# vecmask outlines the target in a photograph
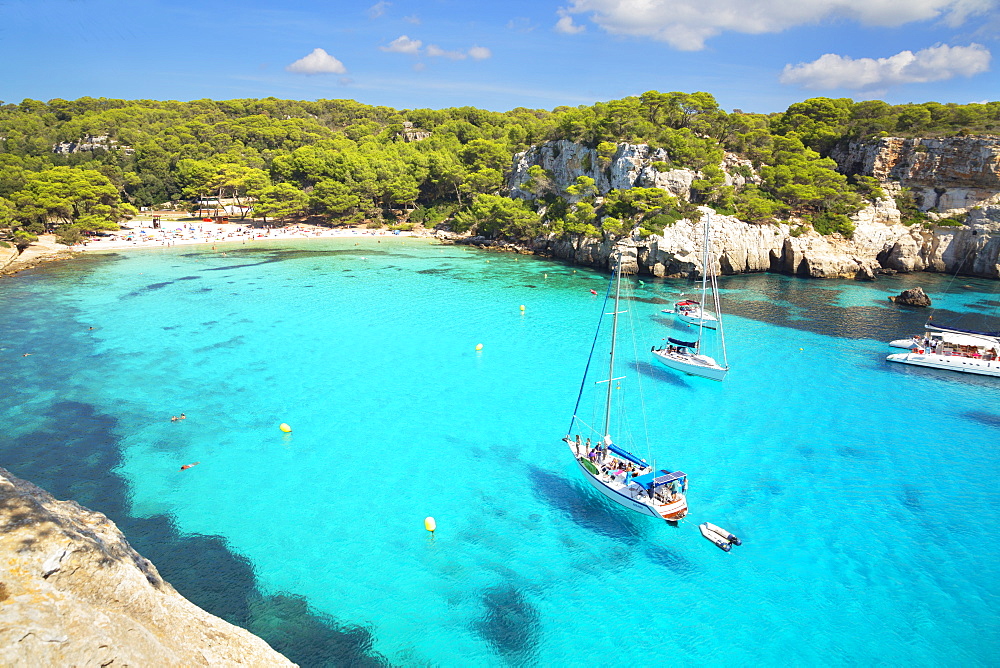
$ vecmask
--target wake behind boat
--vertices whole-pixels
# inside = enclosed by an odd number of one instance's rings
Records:
[[[581,386],[568,433],[563,439],[572,453],[582,474],[589,484],[610,500],[635,512],[673,522],[685,517],[688,511],[686,496],[688,482],[685,472],[657,468],[616,442],[611,435],[613,415],[623,417],[629,402],[621,401],[622,388],[628,380],[628,374],[621,369],[616,369],[616,354],[620,315],[629,313],[620,309],[621,292],[622,254],[619,248],[614,257],[615,265]],[[612,315],[610,338],[610,358],[606,377],[596,383],[608,385],[602,393],[604,397],[603,424],[599,430],[588,425],[577,416],[587,382],[588,374],[601,332],[604,315]],[[584,443],[578,434],[574,439],[570,435],[578,423],[593,433],[596,438],[593,445],[589,436]],[[638,374],[633,375],[641,400],[641,386]],[[619,424],[619,431],[627,431],[627,426]],[[613,310],[605,312],[610,304]]]

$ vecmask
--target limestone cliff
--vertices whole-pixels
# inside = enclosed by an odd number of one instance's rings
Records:
[[[811,231],[797,235],[789,225],[754,225],[730,216],[712,215],[713,262],[716,273],[723,275],[769,271],[813,278],[871,279],[881,273],[923,271],[954,272],[961,266],[963,273],[1000,279],[1000,235],[980,234],[969,228],[942,228],[933,232],[922,228],[860,221],[851,240],[838,236],[823,236]],[[684,277],[701,274],[702,223],[682,220],[658,234],[635,243],[639,273],[663,277]],[[582,265],[606,267],[615,242],[590,238],[572,239],[544,238],[536,241],[534,250]],[[703,216],[710,210],[702,209]]]
[[[154,566],[131,548],[119,530],[104,515],[86,509],[71,501],[58,501],[42,489],[17,478],[0,467],[0,666],[221,666],[294,666],[259,638],[208,613],[186,600],[161,578]]]
[[[942,138],[910,138],[886,137],[874,141],[845,143],[837,145],[831,155],[843,173],[872,176],[885,183],[894,182],[913,191],[921,208],[926,211],[932,209],[943,214],[967,212],[971,208],[1000,204],[1000,136],[969,136]]]
[[[697,172],[687,169],[659,170],[655,164],[670,161],[664,149],[653,149],[646,145],[619,144],[615,153],[609,160],[603,160],[594,149],[566,140],[558,140],[531,147],[528,151],[515,155],[513,168],[508,181],[511,196],[530,199],[535,196],[520,187],[529,180],[528,169],[537,164],[550,173],[555,191],[561,193],[581,175],[593,178],[599,194],[603,195],[610,191],[639,187],[654,187],[663,189],[678,197],[689,198],[693,181],[699,176]],[[746,179],[740,172],[752,173],[751,162],[728,154],[724,162],[728,185],[745,185]],[[745,166],[747,170],[738,170],[738,166]]]
[[[717,271],[722,274],[769,271],[819,278],[870,278],[885,272],[937,271],[1000,278],[1000,137],[975,137],[927,140],[884,139],[871,144],[843,145],[835,157],[844,171],[878,177],[889,195],[854,215],[856,229],[851,240],[838,235],[822,236],[793,223],[757,225],[728,216],[713,216],[713,244]],[[530,167],[537,164],[549,172],[554,192],[561,192],[581,175],[593,177],[599,193],[640,186],[661,188],[689,200],[696,171],[678,169],[660,172],[653,164],[667,159],[665,152],[642,145],[620,144],[614,156],[602,164],[596,150],[568,141],[556,141],[536,146],[516,156],[507,184],[512,197],[531,199],[536,196],[523,189]],[[658,276],[683,276],[700,273],[701,223],[683,220],[665,229],[664,233],[636,243],[638,271]],[[900,213],[892,197],[902,186],[914,189],[927,209],[930,195],[941,214],[967,213],[965,226],[928,228],[900,225]],[[613,243],[605,239],[536,239],[535,250],[581,264],[606,267]],[[749,163],[729,154],[722,163],[728,182],[738,185],[757,178]]]

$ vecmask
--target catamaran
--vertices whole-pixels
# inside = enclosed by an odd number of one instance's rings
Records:
[[[728,360],[726,356],[725,339],[718,293],[717,279],[714,270],[714,258],[710,261],[709,247],[710,243],[710,223],[711,217],[708,213],[705,218],[702,263],[702,280],[701,301],[697,303],[697,314],[698,336],[695,341],[691,341],[668,337],[666,345],[653,348],[651,352],[658,361],[667,367],[690,374],[720,381],[724,379],[729,369]],[[703,339],[706,329],[717,329],[723,358],[721,365],[716,359],[702,352]],[[715,314],[708,313],[704,307],[710,285]]]
[[[908,348],[910,352],[889,354],[887,361],[974,374],[1000,377],[1000,332],[982,332],[929,324],[928,322],[924,336],[916,336],[908,340],[897,340],[890,342],[893,347]]]
[[[620,308],[622,267],[621,252],[619,248],[613,260],[615,265],[605,297],[604,304],[568,432],[563,440],[573,455],[581,472],[590,485],[612,501],[633,511],[673,523],[684,517],[688,511],[686,496],[688,481],[685,472],[657,468],[624,447],[612,437],[612,412],[616,391],[620,392],[623,381],[627,381],[626,375],[616,375],[617,343],[620,315],[627,313]],[[610,336],[610,359],[606,378],[596,382],[605,385],[604,398],[603,425],[598,429],[587,424],[579,417],[578,413],[604,320],[604,315],[612,316]],[[584,444],[578,434],[574,439],[571,435],[578,423],[596,437],[593,445],[589,436]],[[621,402],[615,416],[623,412],[625,402]],[[636,373],[637,389],[642,390]],[[609,303],[613,309],[606,313]]]

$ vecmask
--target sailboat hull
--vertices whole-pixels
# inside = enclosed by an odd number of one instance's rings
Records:
[[[677,494],[677,500],[666,504],[650,501],[644,492],[639,492],[634,495],[627,487],[618,483],[605,482],[600,475],[594,475],[583,462],[581,457],[576,460],[581,472],[590,485],[610,500],[628,509],[648,516],[673,522],[677,521],[686,516],[688,510],[685,495]]]
[[[700,315],[696,314],[681,313],[677,315],[679,319],[687,323],[697,326],[702,326],[708,329],[717,329],[718,321],[716,317],[706,313],[703,321]]]
[[[672,369],[718,381],[723,381],[728,371],[728,367],[723,367],[717,364],[710,356],[671,352],[667,350],[653,350],[654,357],[665,366]]]

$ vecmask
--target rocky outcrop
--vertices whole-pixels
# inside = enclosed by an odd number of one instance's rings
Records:
[[[4,269],[18,258],[19,254],[18,249],[12,244],[8,243],[6,247],[0,245],[0,273],[4,272]]]
[[[670,158],[665,150],[652,148],[647,145],[619,144],[615,153],[609,160],[602,159],[596,150],[567,140],[558,140],[531,147],[528,151],[515,155],[512,171],[507,182],[512,197],[532,199],[537,196],[521,187],[530,179],[528,170],[536,164],[549,172],[554,192],[562,193],[581,175],[594,179],[598,194],[603,195],[612,190],[620,190],[635,187],[652,187],[664,189],[677,197],[689,199],[693,181],[699,177],[698,172],[687,169],[663,169],[663,163],[670,164]],[[725,157],[722,165],[727,173],[727,185],[745,185],[747,178],[756,179],[750,162],[730,154]]]
[[[941,228],[934,232],[917,226],[889,225],[869,220],[860,220],[852,239],[836,235],[825,236],[786,224],[766,225],[749,224],[734,217],[712,214],[713,269],[720,275],[769,271],[813,278],[873,279],[880,274],[916,271],[961,272],[1000,279],[1000,234],[982,234],[966,228]],[[681,220],[659,234],[635,242],[637,272],[662,277],[700,276],[702,264],[703,223]],[[549,237],[537,240],[533,250],[578,264],[607,268],[615,241],[606,239]],[[711,211],[703,207],[702,216]]]
[[[16,247],[6,248],[0,248],[0,276],[10,275],[36,266],[45,262],[72,257],[74,253],[70,248],[55,241],[54,235],[40,235],[37,241],[30,244],[24,251],[19,253]]]
[[[852,142],[838,145],[831,154],[843,173],[872,176],[883,182],[894,182],[913,191],[919,207],[925,211],[932,209],[943,214],[966,212],[974,207],[1000,203],[1000,136],[969,136],[944,138],[910,138],[886,137],[870,142]]]
[[[904,290],[899,296],[890,296],[889,300],[897,304],[921,307],[927,307],[931,305],[931,299],[919,286],[914,288]]]
[[[844,171],[878,177],[888,196],[871,204],[852,217],[856,228],[851,238],[820,235],[793,222],[759,225],[724,216],[713,216],[713,245],[717,253],[716,270],[721,274],[769,271],[819,278],[849,278],[870,279],[881,273],[932,271],[1000,278],[1000,137],[963,138],[911,140],[888,138],[869,144],[844,144],[834,156]],[[529,180],[528,170],[536,164],[547,171],[552,192],[562,192],[582,174],[593,178],[600,196],[616,188],[659,187],[680,198],[690,199],[698,172],[682,169],[659,171],[668,160],[666,152],[643,145],[619,144],[615,155],[602,163],[596,150],[563,139],[536,146],[516,156],[508,182],[511,196],[532,200],[537,195],[521,187]],[[664,230],[663,234],[637,242],[636,260],[639,272],[660,276],[683,276],[700,273],[701,223],[682,220]],[[936,227],[904,226],[893,196],[903,187],[912,188],[925,201],[932,194],[940,215],[964,213],[965,225]],[[535,249],[580,264],[606,267],[614,242],[602,239],[544,239],[536,240]],[[727,154],[722,164],[728,183],[741,185],[758,179],[749,162]]]
[[[133,550],[118,529],[104,515],[86,509],[71,501],[58,501],[43,490],[0,469],[0,665],[21,666],[294,666],[259,638],[208,613],[186,600],[161,578],[154,565]]]

